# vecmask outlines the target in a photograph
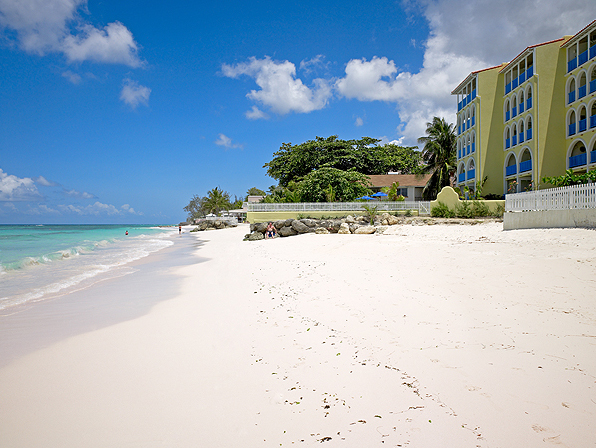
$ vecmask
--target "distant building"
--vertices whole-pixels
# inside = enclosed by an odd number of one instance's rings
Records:
[[[387,174],[385,175],[369,175],[372,185],[371,189],[375,192],[379,191],[385,187],[390,188],[395,182],[399,182],[398,194],[404,196],[407,201],[422,201],[422,191],[431,175],[392,174]]]
[[[503,194],[541,188],[541,178],[562,175],[567,168],[580,173],[596,168],[596,20],[573,36],[566,36],[556,40],[529,46],[508,63],[470,73],[451,93],[457,97],[457,186],[474,189],[477,182],[488,177],[482,194]]]

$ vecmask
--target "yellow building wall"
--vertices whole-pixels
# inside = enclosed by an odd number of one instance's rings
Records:
[[[537,88],[535,95],[537,99],[535,121],[539,124],[536,134],[537,140],[534,145],[533,160],[533,166],[536,166],[536,156],[538,156],[538,173],[534,172],[534,183],[539,188],[551,188],[549,184],[542,185],[542,178],[546,176],[558,176],[564,174],[566,166],[565,121],[565,95],[566,53],[561,47],[562,41],[536,47],[535,68]]]
[[[481,194],[503,194],[503,167],[504,163],[503,136],[504,129],[503,108],[504,76],[499,75],[502,66],[478,73],[477,89],[480,100],[480,146],[478,165],[482,168],[476,182],[480,181],[487,175],[487,180]]]

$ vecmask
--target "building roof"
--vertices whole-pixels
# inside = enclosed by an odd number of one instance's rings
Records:
[[[507,71],[508,67],[517,63],[520,58],[525,55],[528,51],[541,46],[565,40],[564,36],[563,38],[561,38],[545,42],[533,45],[527,47],[523,50],[514,58],[506,65],[501,69],[500,73]]]
[[[390,187],[394,182],[399,182],[400,188],[411,187],[424,187],[431,176],[430,174],[423,175],[401,174],[388,174],[384,175],[369,175],[371,182],[373,187],[377,188],[382,187]]]
[[[452,94],[456,94],[459,89],[460,89],[472,79],[472,77],[479,73],[490,70],[502,67],[503,65],[508,63],[503,63],[500,65],[494,66],[471,72],[454,90],[450,93]]]
[[[591,28],[596,28],[596,20],[594,20],[581,30],[577,33],[566,40],[562,45],[560,46],[564,48],[576,42],[578,38],[582,37],[581,35],[586,31]]]

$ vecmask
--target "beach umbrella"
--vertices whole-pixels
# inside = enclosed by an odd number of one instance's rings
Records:
[[[383,192],[378,192],[372,195],[373,198],[380,197],[385,197],[389,195]]]
[[[367,196],[362,196],[364,197],[356,198],[356,200],[373,200],[374,198]]]

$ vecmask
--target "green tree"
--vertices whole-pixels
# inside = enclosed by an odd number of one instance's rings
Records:
[[[265,196],[266,194],[266,192],[255,187],[251,187],[247,192],[246,199],[247,201],[248,196]]]
[[[340,201],[351,201],[360,196],[371,194],[369,178],[365,175],[358,172],[354,169],[346,171],[330,167],[323,167],[304,176],[297,185],[302,201],[307,202],[326,202],[330,191],[334,193],[334,198]]]
[[[190,201],[188,205],[183,208],[188,214],[189,220],[192,220],[206,216],[204,212],[203,202],[204,198],[197,195],[194,195]]]
[[[378,146],[380,140],[368,137],[364,137],[359,140],[340,140],[336,135],[325,138],[320,137],[295,146],[289,143],[283,143],[279,150],[273,154],[273,159],[264,165],[267,170],[267,174],[278,181],[280,186],[285,187],[291,181],[295,181],[322,167],[330,167],[345,171],[353,169],[364,174],[386,174],[391,171],[399,171],[405,174],[420,172],[420,166],[421,154],[413,147],[402,147],[391,144]]]
[[[208,191],[207,196],[203,200],[203,209],[206,214],[212,213],[217,215],[223,210],[227,210],[231,208],[230,199],[230,195],[228,192],[224,191],[218,187],[216,187]]]
[[[391,186],[392,187],[383,187],[381,190],[388,195],[388,200],[391,201],[396,201],[398,200],[398,196],[400,196],[398,193],[398,189],[400,185],[399,182],[395,181]]]
[[[567,170],[564,175],[555,177],[543,177],[542,182],[550,184],[554,187],[561,187],[581,184],[590,183],[596,182],[596,170],[592,170],[582,174],[576,174],[571,170]]]
[[[418,138],[418,143],[424,145],[422,151],[422,158],[425,165],[423,172],[432,174],[423,190],[423,197],[427,200],[435,199],[442,188],[451,184],[450,179],[455,170],[456,158],[456,137],[453,124],[448,124],[444,118],[434,117],[432,122],[427,123],[426,136]]]

